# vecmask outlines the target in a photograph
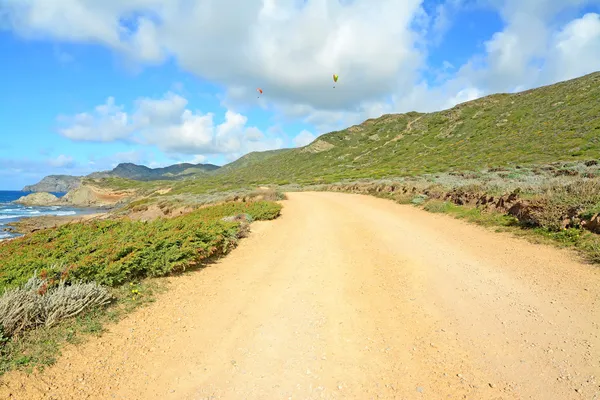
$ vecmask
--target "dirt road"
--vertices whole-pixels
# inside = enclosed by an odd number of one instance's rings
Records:
[[[150,306],[135,313],[110,329],[108,333],[81,346],[68,348],[56,366],[33,378],[19,373],[6,375],[0,398],[33,399],[529,399],[600,399],[600,269],[576,262],[572,253],[530,243],[443,216],[371,197],[333,193],[291,193],[279,220],[253,225],[253,232],[229,257],[204,270],[172,279],[171,289]]]

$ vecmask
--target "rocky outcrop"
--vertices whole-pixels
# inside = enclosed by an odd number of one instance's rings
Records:
[[[594,233],[599,233],[600,235],[600,215],[598,214],[594,214],[589,220],[585,220],[581,223],[584,228]]]
[[[24,192],[46,192],[65,193],[77,188],[81,185],[81,179],[80,177],[65,175],[51,175],[44,178],[38,183],[33,185],[25,186],[23,189]]]
[[[131,193],[127,192],[118,192],[102,189],[87,185],[83,185],[78,188],[67,193],[64,197],[64,201],[69,204],[76,207],[96,207],[113,206],[131,196]]]
[[[38,193],[33,193],[29,195],[20,198],[13,203],[15,203],[27,206],[43,206],[64,205],[64,201],[52,194],[43,192]]]

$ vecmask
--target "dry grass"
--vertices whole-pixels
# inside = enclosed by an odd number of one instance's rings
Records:
[[[35,275],[20,287],[6,290],[0,298],[0,325],[4,337],[11,337],[40,326],[51,327],[56,325],[63,320],[74,317],[91,308],[103,306],[109,304],[112,297],[108,289],[95,283],[74,283],[67,286],[63,280],[54,286],[50,286],[50,282]]]

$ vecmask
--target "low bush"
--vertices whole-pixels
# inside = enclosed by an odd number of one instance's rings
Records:
[[[23,286],[6,290],[0,298],[0,326],[3,337],[11,337],[23,332],[40,326],[51,327],[68,318],[74,317],[91,308],[107,305],[112,297],[108,289],[95,283],[75,283],[68,285],[63,281],[53,286],[45,279],[40,278],[35,273]]]
[[[240,223],[221,221],[223,217],[246,213],[256,220],[268,220],[278,216],[282,205],[265,201],[247,203],[228,203],[202,208],[182,216],[168,219],[162,218],[150,222],[132,221],[126,219],[93,221],[66,225],[33,233],[24,237],[0,244],[0,288],[18,286],[26,282],[36,270],[43,271],[48,264],[63,264],[67,269],[58,275],[51,271],[50,282],[56,282],[61,280],[90,282],[94,281],[102,285],[113,286],[135,279],[160,276],[181,271],[228,252],[238,243]]]

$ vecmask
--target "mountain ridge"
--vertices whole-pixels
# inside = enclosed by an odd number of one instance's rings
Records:
[[[161,180],[180,180],[217,170],[219,166],[211,164],[203,164],[181,163],[159,168],[152,168],[142,165],[131,163],[119,163],[116,167],[111,170],[107,171],[94,172],[85,176],[59,175],[50,175],[45,177],[39,182],[35,184],[25,186],[21,191],[28,192],[58,192],[65,193],[80,187],[82,180],[86,178],[97,179],[116,177],[134,180],[144,181]]]

